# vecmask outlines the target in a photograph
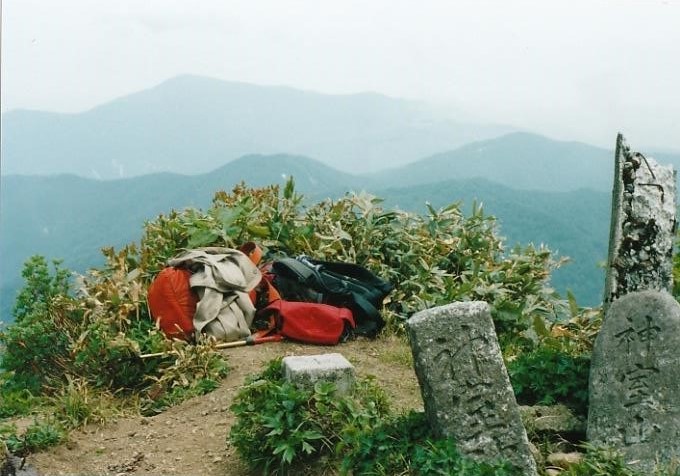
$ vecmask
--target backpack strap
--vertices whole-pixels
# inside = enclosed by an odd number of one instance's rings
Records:
[[[341,281],[322,275],[316,267],[293,258],[284,258],[275,261],[272,268],[275,275],[298,284],[302,288],[306,291],[302,294],[309,294],[299,300],[322,303],[327,293],[348,294],[348,291]],[[285,291],[281,291],[281,295],[285,297]]]
[[[395,287],[390,283],[377,276],[369,270],[353,263],[335,262],[331,262],[312,259],[306,256],[301,256],[298,259],[315,267],[320,267],[329,272],[352,278],[360,282],[361,284],[370,286],[375,288],[384,295],[388,295]]]
[[[359,310],[369,318],[368,320],[361,320],[357,319],[357,332],[372,336],[376,335],[381,330],[384,325],[384,321],[378,310],[367,300],[360,293],[352,293],[355,303]]]
[[[299,260],[292,258],[282,258],[275,261],[273,267],[276,272],[287,277],[295,279],[302,284],[310,282],[312,280],[320,282],[320,277],[318,272],[313,266],[309,266]]]

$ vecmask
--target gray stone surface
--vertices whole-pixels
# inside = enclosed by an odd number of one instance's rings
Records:
[[[491,461],[501,459],[507,460],[522,469],[524,475],[537,475],[535,461],[531,455],[526,434],[504,364],[488,305],[484,302],[466,302],[452,304],[423,311],[416,314],[407,321],[407,329],[414,359],[414,363],[428,419],[437,434],[454,437],[461,452],[477,460]]]
[[[545,432],[561,434],[575,433],[585,435],[586,431],[586,419],[576,416],[567,406],[560,404],[555,405],[549,405],[521,406],[519,408],[523,423],[528,433],[537,432]]]
[[[667,292],[646,291],[629,294],[613,301],[594,346],[591,366],[589,392],[588,440],[597,445],[612,446],[622,451],[628,460],[640,460],[639,467],[645,472],[650,472],[655,461],[669,461],[680,456],[680,306]]]
[[[675,172],[671,166],[663,166],[637,152],[631,151],[623,136],[618,134],[615,156],[615,173],[612,197],[612,209],[609,250],[603,305],[605,311],[614,300],[631,292],[646,290],[670,290],[672,286],[672,256],[675,231],[676,195],[676,185]]]
[[[293,356],[285,357],[282,362],[284,377],[286,379],[299,387],[312,388],[317,381],[329,381],[335,383],[338,395],[347,394],[353,388],[355,381],[355,374],[354,367],[345,357],[338,353],[331,353],[327,354],[304,356]]]

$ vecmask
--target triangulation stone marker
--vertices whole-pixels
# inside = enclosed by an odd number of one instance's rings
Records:
[[[591,365],[589,393],[588,439],[592,444],[613,447],[623,452],[628,461],[639,461],[637,466],[646,474],[651,474],[655,461],[667,462],[675,458],[680,460],[680,305],[666,292],[644,291],[629,294],[618,299],[611,304],[594,346]]]
[[[519,467],[524,475],[537,475],[536,464],[530,452],[527,438],[501,353],[488,305],[484,302],[463,302],[430,309],[417,313],[406,322],[417,375],[428,420],[438,434],[455,438],[461,453],[478,460],[489,461],[503,459]]]
[[[313,388],[315,383],[319,381],[326,381],[334,383],[338,394],[346,394],[351,391],[355,383],[355,373],[353,365],[343,356],[338,353],[303,356],[291,356],[283,358],[282,363],[284,378],[301,388]]]

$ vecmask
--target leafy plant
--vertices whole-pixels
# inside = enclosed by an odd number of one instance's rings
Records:
[[[435,438],[423,413],[411,412],[404,415],[384,419],[376,426],[363,432],[352,434],[342,443],[348,450],[343,458],[341,468],[344,474],[367,474],[385,476],[400,474],[423,476],[462,474],[473,476],[502,476],[521,475],[519,471],[506,463],[492,464],[474,461],[461,455],[452,439],[448,438]]]
[[[22,272],[22,276],[25,280],[26,284],[17,297],[13,310],[13,315],[16,322],[20,322],[30,316],[45,309],[50,304],[50,300],[55,297],[68,294],[71,272],[67,269],[61,267],[61,260],[52,260],[52,271],[44,256],[34,255],[28,259]]]
[[[594,340],[600,328],[602,320],[601,309],[582,308],[578,306],[574,295],[568,292],[566,318],[552,323],[548,328],[540,319],[534,324],[533,329],[537,337],[536,343],[521,347],[506,347],[505,354],[509,374],[518,402],[529,405],[563,403],[581,416],[586,416],[588,403],[588,385],[590,365],[590,357]]]
[[[69,271],[61,268],[58,261],[53,262],[54,271],[50,272],[46,259],[40,256],[34,256],[28,260],[22,272],[26,285],[19,294],[14,310],[16,323],[0,334],[0,346],[4,347],[0,362],[0,366],[10,373],[9,384],[15,388],[24,388],[33,393],[39,393],[41,389],[53,376],[61,373],[64,368],[64,363],[69,357],[69,330],[74,327],[73,318],[66,310],[69,302],[67,295]]]
[[[266,474],[295,474],[295,468],[304,463],[315,460],[324,455],[330,456],[344,434],[370,428],[386,410],[386,401],[384,395],[377,387],[366,381],[356,387],[353,395],[338,397],[335,393],[335,385],[327,382],[318,382],[312,390],[299,389],[282,378],[280,359],[272,362],[263,373],[252,378],[235,398],[232,409],[237,419],[230,432],[230,440],[244,460],[254,469]]]
[[[590,358],[589,354],[574,355],[558,347],[554,347],[544,344],[527,353],[521,354],[507,364],[507,368],[518,403],[531,405],[538,404],[548,405],[556,403],[563,403],[573,409],[577,414],[586,415],[588,403],[588,383],[590,364]]]
[[[64,441],[66,437],[66,433],[62,425],[57,421],[53,419],[35,420],[26,430],[24,434],[19,436],[13,430],[6,438],[6,444],[8,449],[16,455],[21,456],[48,448]]]
[[[150,377],[154,383],[145,400],[142,404],[142,412],[147,415],[159,413],[171,406],[189,398],[205,394],[210,392],[219,386],[219,380],[227,375],[229,369],[226,361],[221,354],[214,349],[215,341],[207,339],[194,346],[175,345],[174,353],[170,357],[175,359],[172,364],[161,368],[158,376]]]
[[[0,418],[5,418],[30,414],[34,409],[42,404],[42,399],[33,395],[28,389],[12,387],[6,384],[0,386],[0,393],[2,400],[0,407]]]
[[[49,399],[53,409],[52,416],[66,429],[78,428],[91,423],[103,424],[112,417],[120,413],[119,406],[112,395],[101,391],[96,391],[85,381],[67,377],[68,384],[59,389],[54,396]]]

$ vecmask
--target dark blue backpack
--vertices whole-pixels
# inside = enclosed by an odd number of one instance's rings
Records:
[[[314,302],[349,308],[352,312],[356,325],[354,332],[358,334],[373,337],[384,327],[384,321],[379,311],[385,298],[393,288],[392,284],[380,278],[362,266],[350,263],[321,261],[304,256],[293,258],[284,258],[274,261],[272,268],[274,285],[285,301]]]

